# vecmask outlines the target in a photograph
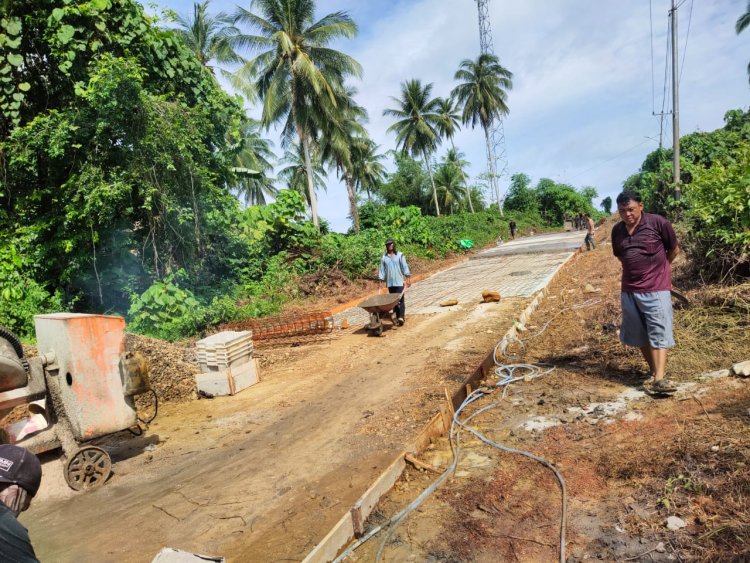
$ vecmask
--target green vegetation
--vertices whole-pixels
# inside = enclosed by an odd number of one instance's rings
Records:
[[[750,275],[750,193],[748,189],[748,176],[750,172],[750,111],[732,110],[725,114],[725,126],[712,132],[695,132],[681,138],[680,164],[682,169],[683,197],[679,207],[673,199],[672,164],[672,151],[665,149],[657,150],[648,155],[638,173],[631,176],[624,183],[624,188],[641,192],[647,211],[663,214],[678,220],[683,247],[704,278],[722,278],[728,275],[740,277]]]
[[[486,135],[494,120],[508,112],[507,97],[512,75],[491,55],[463,61],[455,76],[458,84],[449,97],[432,97],[432,85],[408,79],[388,115],[395,117],[396,150],[384,154],[367,132],[367,114],[347,80],[362,73],[358,62],[330,45],[355,35],[358,27],[345,12],[334,12],[316,20],[313,0],[258,0],[231,15],[211,12],[209,1],[195,3],[187,16],[168,12],[164,21],[147,15],[135,0],[4,0],[0,24],[0,323],[26,337],[33,336],[32,315],[61,309],[126,315],[131,330],[171,339],[192,335],[219,323],[277,313],[285,303],[325,289],[328,277],[372,278],[385,238],[392,236],[409,256],[430,259],[468,250],[458,241],[468,239],[478,247],[508,235],[508,221],[513,218],[521,231],[558,225],[564,213],[590,209],[592,194],[542,179],[528,200],[515,183],[502,218],[496,203],[487,208],[482,187],[469,179],[467,161],[452,139],[461,124],[481,125]],[[333,234],[316,210],[316,194],[334,174],[346,187],[353,232]],[[283,158],[278,160],[262,131],[279,125]],[[244,104],[260,104],[261,120],[250,119]],[[238,94],[232,97],[220,87],[216,76],[223,76]],[[450,139],[450,149],[439,155],[441,141]],[[494,187],[493,170],[484,180]]]
[[[592,200],[598,195],[596,189],[592,187],[585,187],[579,190],[570,185],[556,182],[547,178],[540,179],[535,187],[531,188],[531,180],[526,174],[517,174],[512,176],[511,183],[504,205],[506,210],[529,214],[538,217],[547,225],[559,225],[563,223],[565,217],[585,213],[591,214],[595,219],[602,215],[593,208]]]

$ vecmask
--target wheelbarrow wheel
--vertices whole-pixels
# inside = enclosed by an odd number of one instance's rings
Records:
[[[371,332],[376,336],[381,336],[383,332],[383,328],[382,324],[375,329]]]
[[[98,447],[92,446],[85,446],[78,449],[68,460],[65,465],[64,474],[67,484],[73,489],[77,491],[94,489],[104,484],[110,475],[112,465],[110,456],[106,451]]]

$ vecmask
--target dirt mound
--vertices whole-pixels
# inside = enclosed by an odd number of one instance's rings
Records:
[[[145,355],[150,365],[150,376],[151,386],[156,392],[160,402],[181,402],[196,399],[195,375],[199,373],[194,348],[135,334],[126,334],[126,348],[131,351],[138,351]]]

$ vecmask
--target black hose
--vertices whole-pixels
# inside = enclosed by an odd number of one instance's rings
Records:
[[[154,389],[148,390],[152,393],[154,400],[154,414],[149,419],[145,420],[138,417],[136,418],[144,424],[147,425],[153,421],[156,417],[158,413],[158,397]]]
[[[24,358],[24,353],[23,348],[17,336],[9,330],[4,327],[0,326],[0,338],[2,338],[9,342],[14,349],[19,359]]]

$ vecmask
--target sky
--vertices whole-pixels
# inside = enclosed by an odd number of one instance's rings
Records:
[[[513,87],[508,96],[509,115],[503,121],[509,174],[525,173],[535,182],[545,177],[577,186],[596,186],[600,197],[617,196],[626,177],[638,171],[647,154],[658,147],[661,120],[652,113],[671,109],[671,93],[668,85],[663,107],[669,0],[629,0],[625,2],[594,0],[489,0],[494,49],[502,65],[513,73]],[[384,152],[395,148],[395,135],[386,132],[393,120],[382,115],[383,109],[397,107],[391,98],[399,95],[401,82],[416,78],[433,85],[433,96],[447,96],[456,83],[452,77],[463,59],[474,59],[480,54],[477,9],[475,0],[317,0],[316,18],[345,9],[359,26],[358,37],[338,42],[333,46],[354,57],[363,66],[363,79],[350,81],[358,90],[357,102],[369,111],[368,131]],[[738,36],[733,28],[736,20],[747,8],[746,0],[678,0],[679,106],[680,134],[721,128],[726,110],[747,107],[750,97],[747,70],[750,53],[750,30]],[[319,212],[337,232],[345,232],[350,226],[346,189],[330,174],[327,192],[319,193]],[[473,178],[487,170],[483,130],[467,126],[453,140],[470,162],[469,175]],[[158,0],[155,4],[187,15],[193,10],[191,0]],[[234,12],[237,0],[212,0],[211,11]],[[664,146],[672,146],[672,117],[664,117]],[[278,149],[279,139],[272,130],[268,133]],[[445,142],[438,152],[438,159],[447,149]],[[508,179],[500,187],[507,189]]]

